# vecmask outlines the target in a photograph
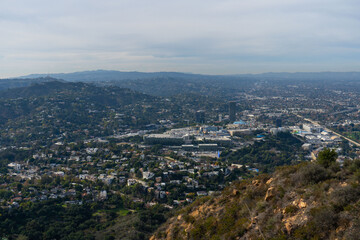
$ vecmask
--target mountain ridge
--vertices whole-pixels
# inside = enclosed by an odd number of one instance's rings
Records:
[[[360,72],[355,71],[345,72],[334,72],[330,71],[316,72],[269,72],[254,74],[218,74],[214,75],[177,72],[168,72],[164,71],[160,72],[150,72],[128,71],[104,70],[95,70],[91,71],[82,71],[70,73],[60,73],[38,74],[32,74],[24,76],[18,78],[34,78],[50,76],[70,81],[77,81],[82,80],[79,78],[84,78],[83,81],[99,81],[94,79],[101,74],[105,76],[103,81],[114,80],[125,80],[146,79],[150,79],[156,77],[167,77],[200,78],[237,78],[241,77],[260,78],[272,78],[274,77],[283,79],[292,78],[307,78],[312,79],[321,78],[319,79],[328,78],[332,78],[344,77],[348,79],[357,78],[355,79],[360,79]]]
[[[342,88],[349,85],[356,86],[360,85],[360,72],[336,72],[300,73],[273,73],[253,74],[231,75],[206,75],[175,72],[156,72],[152,73],[138,72],[127,72],[103,70],[70,73],[48,74],[34,74],[14,79],[4,79],[0,80],[0,90],[11,88],[28,86],[32,84],[47,81],[50,79],[57,79],[69,82],[79,82],[92,83],[102,86],[117,86],[123,88],[128,88],[136,91],[155,96],[170,96],[187,93],[195,93],[203,95],[219,95],[226,96],[230,99],[238,91],[247,90],[263,85],[276,85],[300,84],[307,85],[311,88],[324,85],[331,86],[336,89]]]

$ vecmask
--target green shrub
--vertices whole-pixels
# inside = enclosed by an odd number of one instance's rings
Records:
[[[326,233],[330,230],[335,228],[337,223],[337,219],[338,217],[334,210],[328,207],[325,206],[321,207],[314,208],[310,210],[311,220],[314,224],[314,225],[318,232],[325,233]]]
[[[255,187],[253,186],[246,191],[246,195],[251,199],[254,200],[258,198],[262,198],[265,197],[266,191],[267,191],[267,187],[264,185],[262,186]]]
[[[359,181],[360,183],[360,169],[358,170],[354,173],[353,177],[355,181]]]
[[[295,173],[290,177],[295,184],[300,185],[315,184],[321,181],[326,180],[329,176],[329,175],[325,168],[317,164],[312,163],[302,167]]]
[[[276,236],[270,239],[273,240],[287,240],[288,239],[287,235],[286,235],[282,233],[280,234],[279,234]]]
[[[207,235],[211,236],[215,234],[216,234],[217,226],[217,222],[216,218],[211,216],[211,217],[206,218],[204,222],[204,228],[207,234]]]
[[[297,206],[293,205],[288,205],[285,209],[284,211],[286,215],[287,214],[294,215],[299,209]]]
[[[339,172],[341,169],[340,164],[338,162],[334,162],[332,163],[331,163],[329,167],[328,166],[329,170],[330,170],[335,173]]]
[[[191,229],[190,234],[190,238],[193,239],[204,239],[205,235],[205,228],[204,230],[203,225],[200,224],[195,226],[193,227],[195,228]]]
[[[349,164],[349,169],[351,172],[355,172],[360,170],[360,159],[356,159],[352,161],[349,161],[348,166]]]
[[[351,240],[357,240],[359,239],[360,227],[360,220],[358,220],[354,222],[351,227],[347,229],[344,235],[344,239]]]
[[[327,168],[333,163],[336,161],[338,155],[337,154],[334,149],[325,148],[324,150],[320,151],[318,155],[317,162],[324,167]]]
[[[357,187],[350,186],[349,184],[349,186],[341,187],[334,190],[331,194],[331,198],[333,203],[336,207],[341,209],[347,205],[352,203],[360,198],[360,189],[357,185]]]
[[[313,223],[309,222],[311,223],[307,223],[307,224],[296,229],[293,234],[294,239],[298,240],[311,239],[316,240],[314,239],[319,239],[319,237],[317,233]]]
[[[281,198],[282,199],[285,195],[286,191],[285,190],[282,186],[279,186],[277,190],[278,190],[278,194],[279,198]]]
[[[193,216],[187,215],[183,215],[184,221],[187,223],[194,223],[195,222],[195,218]]]
[[[256,208],[257,212],[261,213],[262,212],[266,209],[267,203],[266,201],[258,201],[256,205]]]

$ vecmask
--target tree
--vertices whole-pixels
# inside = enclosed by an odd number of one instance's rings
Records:
[[[319,152],[317,160],[319,164],[326,168],[327,168],[333,163],[336,161],[338,155],[337,154],[334,149],[325,148],[325,149]]]

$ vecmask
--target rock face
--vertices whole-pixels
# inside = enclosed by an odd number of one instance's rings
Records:
[[[264,200],[267,201],[274,197],[275,193],[275,188],[273,187],[269,187],[266,193],[265,198]]]
[[[151,240],[164,239],[301,239],[357,239],[360,228],[359,218],[360,214],[360,189],[359,182],[353,177],[353,173],[344,168],[341,172],[332,172],[328,169],[321,169],[312,163],[283,168],[270,175],[261,175],[255,179],[238,182],[224,190],[221,195],[212,197],[204,197],[197,200],[192,204],[180,210],[177,216],[173,217],[152,236]],[[328,173],[327,178],[316,182],[309,182],[305,177],[313,178],[308,173],[314,169],[319,169]],[[342,182],[337,179],[341,174]]]

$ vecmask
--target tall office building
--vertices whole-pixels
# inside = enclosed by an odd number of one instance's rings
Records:
[[[232,101],[230,102],[229,103],[229,118],[230,122],[235,122],[236,120],[236,102]]]
[[[204,110],[201,110],[197,111],[195,115],[196,121],[198,123],[205,123],[205,112]]]
[[[280,118],[276,118],[278,119],[275,119],[274,123],[276,127],[282,127],[282,119]]]

